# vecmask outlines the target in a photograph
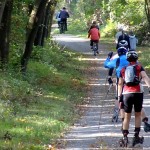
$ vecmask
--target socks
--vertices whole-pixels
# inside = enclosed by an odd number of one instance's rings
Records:
[[[134,133],[135,132],[134,136],[137,137],[139,136],[140,128],[141,127],[135,127]]]

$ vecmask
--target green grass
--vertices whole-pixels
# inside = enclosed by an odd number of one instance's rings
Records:
[[[10,70],[4,73],[2,71],[0,82],[1,83],[0,90],[1,91],[0,98],[1,98],[0,103],[0,149],[5,150],[5,149],[22,150],[45,150],[44,145],[51,145],[55,146],[56,139],[62,136],[64,131],[80,116],[76,111],[76,105],[82,103],[84,99],[85,95],[85,90],[87,82],[84,75],[87,66],[86,62],[82,61],[82,55],[78,53],[73,52],[66,49],[64,50],[52,42],[51,44],[47,44],[45,48],[35,48],[33,52],[32,58],[29,63],[27,73],[25,77],[22,77],[20,73],[17,73]]]

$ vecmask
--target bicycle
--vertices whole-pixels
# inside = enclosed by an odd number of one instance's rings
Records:
[[[93,48],[94,56],[96,56],[96,54],[99,54],[98,49],[98,43],[97,42],[93,42]]]
[[[60,23],[60,29],[59,27],[60,31],[60,34],[65,33],[65,23],[66,22],[62,21]]]

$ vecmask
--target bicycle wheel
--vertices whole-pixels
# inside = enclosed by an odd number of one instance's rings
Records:
[[[93,42],[93,48],[94,56],[96,56],[98,50],[98,46],[97,43]]]
[[[64,22],[61,22],[60,25],[60,34],[64,33],[65,31],[65,30],[64,27],[65,29]]]

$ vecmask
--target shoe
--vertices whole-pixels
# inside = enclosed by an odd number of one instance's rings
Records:
[[[150,124],[149,124],[146,122],[144,122],[144,131],[146,132],[150,132]]]
[[[123,138],[119,140],[119,143],[120,147],[127,147],[128,143],[128,137],[127,136],[123,137]]]
[[[113,84],[112,78],[108,78],[108,82],[109,84]]]
[[[97,54],[99,54],[99,51],[97,51]]]
[[[132,142],[132,144],[133,148],[134,146],[139,144],[143,144],[144,140],[144,137],[135,136],[137,137],[135,137],[134,135]]]

